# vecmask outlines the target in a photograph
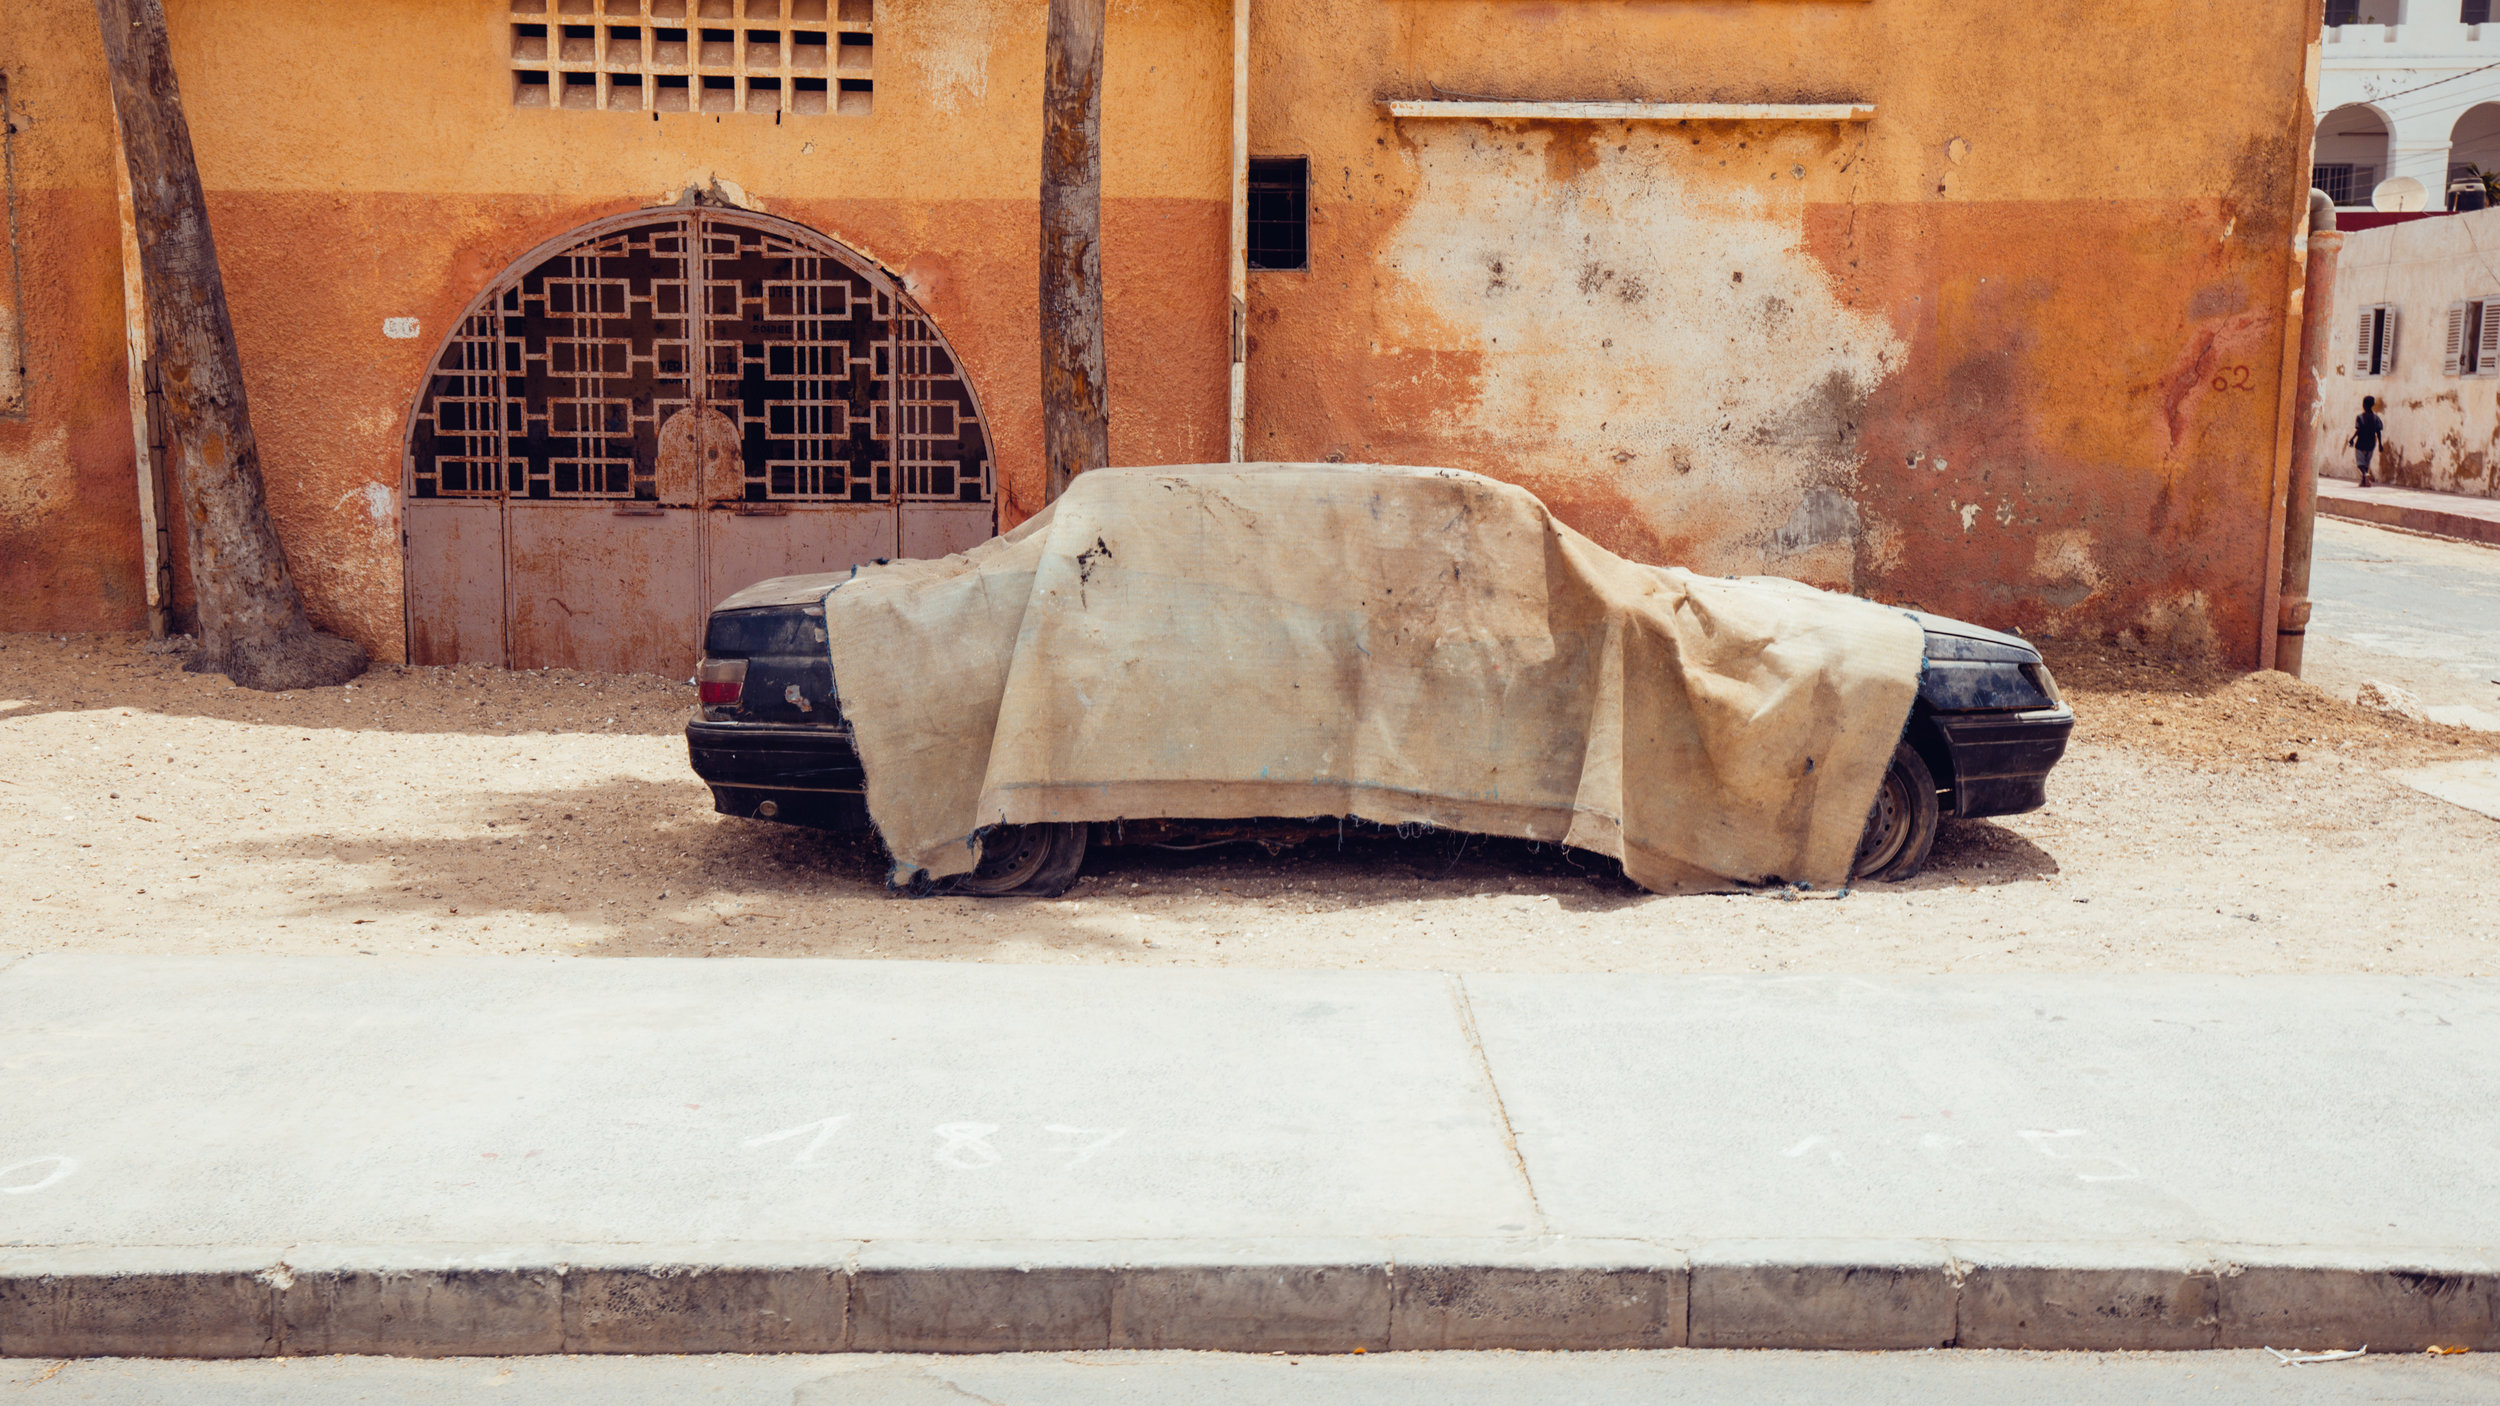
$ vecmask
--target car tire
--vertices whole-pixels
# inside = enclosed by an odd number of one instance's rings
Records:
[[[982,837],[982,858],[975,870],[947,881],[948,891],[974,896],[1019,896],[1056,897],[1074,886],[1088,846],[1088,826],[1082,823],[995,827]]]
[[[1855,880],[1893,882],[1915,877],[1929,856],[1941,823],[1938,793],[1931,771],[1917,750],[1906,741],[1898,743],[1870,810],[1851,873]]]

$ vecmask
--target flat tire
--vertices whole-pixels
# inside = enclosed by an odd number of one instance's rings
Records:
[[[1016,896],[1055,897],[1067,891],[1078,877],[1088,845],[1088,826],[1081,823],[994,827],[982,837],[982,859],[972,872],[946,880],[947,891],[982,897]]]
[[[1873,801],[1852,868],[1852,878],[1860,881],[1896,882],[1915,877],[1929,857],[1940,826],[1940,805],[1934,779],[1923,757],[1907,741],[1899,742]]]

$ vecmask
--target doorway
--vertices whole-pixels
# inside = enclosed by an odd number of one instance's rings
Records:
[[[404,472],[408,650],[412,662],[689,675],[712,603],[772,576],[837,571],[882,558],[939,556],[975,545],[995,532],[995,480],[985,418],[955,355],[927,316],[871,261],[798,224],[747,212],[701,208],[616,216],[572,232],[525,257],[478,298],[442,347],[409,421]]]

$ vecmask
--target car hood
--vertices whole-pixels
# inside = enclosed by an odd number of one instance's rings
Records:
[[[1990,643],[2021,651],[2036,659],[2038,655],[2037,646],[2019,636],[1987,628],[1959,620],[1922,611],[1907,611],[1929,635],[1939,635]]]

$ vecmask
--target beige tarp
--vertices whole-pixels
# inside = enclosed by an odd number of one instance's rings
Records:
[[[1633,880],[1664,892],[1773,880],[1841,883],[1915,692],[1924,634],[1903,612],[1781,581],[1719,579],[1627,562],[1559,523],[1530,493],[1469,472],[1342,465],[1258,465],[1088,472],[1045,514],[965,555],[863,569],[826,600],[834,680],[868,778],[868,804],[902,877],[969,871],[984,826],[1155,817],[1346,816],[1564,843],[1619,857]]]

